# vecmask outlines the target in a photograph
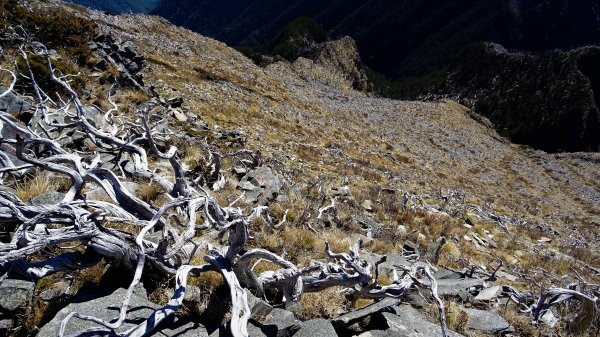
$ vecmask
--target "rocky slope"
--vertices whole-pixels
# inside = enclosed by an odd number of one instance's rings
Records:
[[[82,93],[85,103],[109,110],[111,106],[101,102],[109,91],[108,73],[121,82],[116,98],[122,118],[129,117],[151,97],[166,111],[164,116],[177,134],[176,145],[193,144],[199,148],[185,149],[186,165],[192,168],[204,161],[202,141],[210,142],[210,150],[221,153],[228,168],[224,189],[215,193],[222,204],[229,204],[244,192],[243,210],[264,204],[277,223],[288,216],[284,226],[275,231],[260,231],[261,222],[254,223],[254,245],[273,251],[304,267],[310,259],[324,259],[321,242],[327,240],[345,248],[358,237],[370,242],[366,250],[388,255],[388,262],[379,266],[390,282],[394,270],[416,252],[439,267],[440,291],[457,319],[452,327],[467,335],[491,334],[513,327],[516,335],[527,336],[560,328],[531,327],[529,317],[517,315],[518,308],[506,304],[506,294],[501,294],[501,285],[511,285],[522,291],[579,283],[598,284],[600,224],[600,155],[596,153],[551,154],[512,144],[489,127],[473,119],[470,109],[451,100],[427,102],[373,98],[351,88],[355,81],[345,77],[356,61],[354,55],[340,56],[334,44],[317,62],[302,59],[293,63],[279,60],[263,68],[223,43],[174,26],[159,17],[140,15],[113,16],[81,8],[59,8],[93,20],[99,27],[93,42],[85,45],[96,55],[78,69],[86,80]],[[315,336],[318,331],[363,336],[418,334],[429,336],[440,332],[433,323],[431,305],[417,296],[406,301],[412,305],[378,301],[361,312],[364,302],[347,303],[335,288],[332,292],[308,294],[302,300],[303,309],[294,313],[252,298],[251,334]],[[78,295],[70,294],[69,278],[64,278],[62,287],[48,282],[2,283],[3,292],[17,294],[22,306],[35,293],[34,301],[62,298],[58,305],[37,318],[41,335],[55,332],[59,319],[72,310],[90,310],[96,315],[105,315],[124,293],[101,282],[100,289],[82,288]],[[174,321],[163,334],[188,333],[225,335],[225,328],[213,327],[220,319],[191,311],[177,317],[198,321]],[[216,308],[230,292],[219,288],[209,296],[201,291],[217,281],[201,278],[196,296],[190,295],[191,309],[209,303]],[[173,294],[154,284],[148,299],[143,289],[135,289],[135,305],[150,308]],[[259,150],[262,166],[250,172],[230,155],[242,149]],[[18,114],[22,106],[12,101],[2,111]],[[377,261],[380,256],[361,250],[363,258]],[[467,277],[470,268],[484,271],[476,278]],[[487,276],[502,261],[498,275]],[[77,277],[98,281],[83,272]],[[466,269],[463,274],[442,269]],[[39,6],[62,6],[57,1]],[[164,171],[164,163],[158,162],[158,173]],[[101,199],[89,193],[86,200]],[[103,273],[103,264],[93,267]],[[1,59],[7,68],[12,61]]]

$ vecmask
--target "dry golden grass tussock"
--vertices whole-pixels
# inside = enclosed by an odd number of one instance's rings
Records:
[[[41,173],[26,179],[22,182],[18,182],[15,188],[17,197],[21,200],[25,202],[32,198],[48,192],[65,191],[69,188],[69,180],[65,178],[53,176],[46,173]]]
[[[126,103],[131,103],[140,104],[145,102],[149,99],[148,95],[144,92],[140,90],[126,90],[116,98],[116,102],[119,103],[125,104]]]
[[[341,293],[339,288],[329,288],[325,290],[317,293],[304,293],[300,302],[301,308],[298,315],[305,319],[322,318],[331,318],[337,315],[342,311],[346,309],[350,304],[343,294]]]
[[[317,236],[314,232],[302,228],[292,227],[286,227],[281,234],[282,239],[285,250],[292,252],[296,255],[303,253],[312,252],[315,248],[318,240]]]
[[[213,271],[202,272],[198,277],[190,277],[188,280],[188,284],[198,286],[202,290],[211,292],[215,290],[224,284],[224,280],[222,276],[219,272]]]
[[[137,193],[139,198],[145,202],[150,203],[156,201],[160,196],[166,192],[161,185],[154,183],[144,183],[139,185]]]
[[[509,305],[501,308],[498,313],[512,326],[514,327],[517,336],[534,336],[539,335],[539,331],[537,329],[532,323],[531,317],[526,314],[521,314],[517,308],[513,305]]]
[[[447,323],[448,328],[459,333],[463,334],[467,333],[468,315],[463,309],[460,305],[453,301],[443,303],[445,306],[445,311]],[[439,311],[437,305],[432,304],[427,307],[425,311],[430,321],[435,322],[439,322]]]
[[[130,234],[135,235],[137,235],[140,231],[142,227],[134,225],[135,224],[126,223],[110,222],[103,225],[106,227]]]
[[[445,243],[441,248],[439,262],[438,260],[438,265],[446,266],[451,267],[456,267],[457,263],[461,256],[461,252],[460,249],[456,243],[450,241]]]
[[[398,247],[399,242],[392,242],[384,240],[376,239],[373,243],[372,247],[369,250],[374,253],[381,254],[387,254],[398,251],[400,247]]]
[[[331,250],[335,253],[345,253],[349,252],[349,248],[357,242],[346,232],[339,229],[331,229],[321,232],[318,237],[319,239],[318,245],[316,248],[319,253],[325,253],[325,241],[329,242]]]
[[[148,300],[161,306],[163,306],[167,304],[170,300],[172,295],[167,284],[158,287],[148,295]]]

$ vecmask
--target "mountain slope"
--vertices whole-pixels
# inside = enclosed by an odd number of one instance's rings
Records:
[[[130,22],[122,18],[101,16],[101,19],[130,31],[138,24],[137,31],[149,32],[142,34],[125,34],[124,39],[132,39],[149,61],[144,71],[145,81],[162,84],[155,91],[182,95],[192,111],[196,112],[211,125],[218,125],[219,129],[238,129],[248,136],[246,146],[260,149],[265,157],[269,157],[291,177],[297,174],[312,176],[330,172],[335,180],[348,176],[352,187],[381,185],[397,186],[404,190],[427,194],[434,200],[440,188],[460,189],[472,197],[475,204],[488,202],[510,214],[517,212],[536,218],[546,211],[578,217],[588,217],[589,223],[597,223],[600,219],[586,212],[600,202],[600,191],[589,185],[597,175],[593,168],[597,154],[590,154],[586,164],[575,164],[584,155],[552,155],[539,151],[526,151],[508,143],[493,131],[470,118],[468,110],[452,101],[435,102],[401,101],[370,97],[352,90],[339,90],[307,78],[295,64],[276,62],[263,69],[224,44],[157,20]],[[518,200],[535,200],[542,211],[530,209]]]
[[[569,151],[588,150],[597,151],[600,147],[600,117],[597,81],[598,73],[593,64],[600,65],[600,47],[586,47],[564,52],[554,51],[532,54],[509,52],[501,46],[494,44],[482,44],[472,46],[458,58],[449,75],[437,91],[440,95],[454,97],[462,103],[471,107],[478,113],[490,119],[496,126],[498,131],[515,142],[529,145],[550,151]]]
[[[78,62],[76,56],[61,48],[61,63],[79,66],[63,72],[80,73],[70,82],[82,91],[81,102],[93,111],[96,139],[77,141],[80,131],[60,136],[45,149],[34,144],[24,157],[52,154],[47,166],[63,175],[79,177],[79,171],[94,174],[91,180],[83,180],[73,198],[84,216],[62,217],[71,208],[69,202],[39,207],[43,216],[30,217],[32,198],[11,196],[24,186],[3,187],[2,197],[24,210],[0,238],[10,254],[30,248],[14,244],[10,234],[39,221],[22,243],[36,242],[45,251],[16,262],[49,268],[39,257],[77,255],[83,247],[80,222],[99,224],[93,235],[106,236],[110,229],[118,230],[115,237],[130,243],[142,257],[145,253],[162,255],[174,241],[185,243],[192,252],[169,260],[164,272],[154,259],[137,258],[136,276],[150,277],[133,293],[148,300],[166,305],[165,309],[150,311],[164,316],[186,289],[199,293],[168,327],[180,327],[189,320],[193,324],[182,329],[202,334],[204,325],[216,334],[220,334],[232,288],[207,271],[174,280],[171,265],[201,266],[238,237],[248,238],[247,250],[232,253],[238,261],[226,260],[227,266],[243,261],[245,254],[261,247],[299,268],[289,269],[295,284],[304,279],[327,280],[329,272],[347,282],[345,269],[381,269],[388,284],[404,261],[418,259],[440,266],[436,273],[449,311],[464,316],[461,306],[467,304],[507,318],[521,337],[564,332],[563,327],[531,326],[531,315],[520,310],[527,301],[514,305],[505,294],[487,304],[470,300],[486,286],[455,285],[477,275],[479,284],[497,285],[515,295],[578,283],[591,297],[598,293],[600,240],[600,153],[550,154],[511,144],[490,128],[472,119],[470,110],[448,99],[435,102],[407,101],[370,97],[347,86],[330,86],[331,64],[300,58],[293,63],[278,60],[262,68],[227,45],[169,24],[158,17],[143,15],[115,16],[57,2],[36,2],[40,15],[73,13],[93,21],[93,39],[76,45],[89,49],[89,58]],[[179,208],[163,218],[180,239],[164,230],[147,231],[161,215],[136,222],[138,209],[122,208],[136,217],[112,222],[113,202],[127,204],[133,197],[111,198],[107,193],[136,189],[147,211],[159,213],[190,198],[169,195],[170,184],[190,178],[202,196],[185,223]],[[275,336],[270,319],[284,316],[310,322],[309,318],[335,316],[348,307],[364,305],[345,300],[339,289],[302,295],[300,310],[255,317],[250,325]],[[111,255],[99,261],[91,256],[98,264],[93,273],[62,272],[35,284],[33,299],[56,283],[67,289],[79,288],[62,280],[93,280],[102,291],[112,291],[122,283],[129,285],[131,274],[105,267],[121,262]],[[45,320],[71,300],[66,292],[14,319],[20,335],[31,334],[20,327],[19,320],[45,313],[27,328],[33,335]],[[150,157],[152,174],[143,178],[130,173],[136,159],[117,150],[121,144],[134,148],[156,144]],[[121,305],[124,296],[118,295],[107,301],[91,303],[82,311],[67,307],[38,335],[55,336],[65,314],[75,311],[96,316],[96,310]],[[298,269],[307,275],[315,266],[313,261],[327,259],[324,245],[336,252],[346,250],[359,239],[365,244],[350,255],[336,255],[349,263],[339,267],[330,263],[319,264],[325,270],[298,279]],[[394,333],[375,313],[367,324],[355,324],[339,333],[350,335],[380,327]],[[269,252],[259,251],[252,272],[277,276],[281,266],[260,261]],[[45,238],[71,224],[76,228],[74,244]],[[12,69],[21,40],[0,56],[0,67]],[[114,240],[95,248],[103,252],[127,251],[129,244]],[[596,80],[594,56],[579,57],[580,68]],[[67,164],[58,142],[87,160]],[[4,149],[23,144],[23,137],[8,135],[3,127]],[[244,228],[225,237],[224,231],[209,227],[216,221],[226,221],[229,228]],[[230,277],[247,287],[250,274],[233,268]],[[84,287],[75,299],[100,297],[93,287]],[[67,119],[67,127],[81,125],[80,108]],[[204,179],[212,178],[220,166],[224,184],[206,184]],[[121,80],[132,71],[141,78],[135,87]],[[21,107],[9,101],[8,109],[21,119]],[[133,128],[123,129],[101,125],[113,120]],[[114,138],[113,145],[101,149],[99,139]],[[110,211],[88,213],[99,202]],[[244,227],[234,227],[236,216],[244,214]],[[279,290],[267,300],[282,304]],[[56,228],[41,228],[59,216]],[[156,316],[139,320],[145,328]],[[60,111],[54,109],[46,116],[54,120]],[[589,328],[590,335],[598,334],[598,324]],[[440,328],[429,323],[429,336]],[[43,141],[32,133],[26,141]],[[395,257],[387,261],[371,252]],[[123,256],[132,265],[136,254]],[[52,129],[41,129],[40,134],[54,134]],[[167,189],[156,189],[167,178]],[[465,316],[453,328],[468,323]],[[355,59],[355,53],[336,56]],[[497,302],[508,300],[498,312]],[[30,103],[30,110],[45,111]],[[248,290],[237,289],[244,299]],[[231,206],[221,211],[215,204]],[[177,284],[176,292],[164,288]],[[346,37],[340,45],[352,44]],[[328,54],[338,53],[333,45]],[[147,243],[139,243],[146,233]],[[450,272],[442,267],[463,271]],[[15,128],[18,135],[26,130]]]
[[[414,99],[431,93],[460,100],[478,113],[491,119],[499,132],[515,141],[551,152],[597,150],[600,146],[600,124],[600,112],[593,97],[600,95],[585,71],[580,71],[574,58],[555,55],[547,66],[570,70],[561,72],[547,69],[532,62],[506,62],[502,54],[474,55],[475,45],[484,41],[498,43],[508,49],[531,53],[533,59],[549,59],[543,54],[556,49],[572,49],[600,42],[600,0],[567,1],[563,0],[454,0],[450,1],[434,0],[377,0],[325,1],[311,0],[191,1],[161,1],[154,12],[176,23],[234,45],[257,46],[260,53],[284,56],[291,61],[295,60],[294,42],[311,46],[302,39],[288,39],[281,45],[280,40],[296,27],[308,27],[297,25],[298,17],[309,17],[333,37],[347,35],[354,37],[364,64],[389,78],[385,79],[371,72],[370,79],[374,84],[376,93],[389,97]],[[581,96],[565,94],[569,92],[586,93],[585,105]],[[565,130],[561,121],[571,121]],[[554,89],[543,88],[550,81]],[[527,78],[518,76],[524,72],[528,74]],[[563,76],[567,71],[573,76]]]

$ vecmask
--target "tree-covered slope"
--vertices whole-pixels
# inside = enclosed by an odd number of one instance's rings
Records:
[[[155,8],[159,0],[69,0],[74,3],[75,3],[94,9],[106,11],[118,14],[126,12],[130,12],[143,13],[148,12]]]
[[[183,0],[171,1],[161,0],[153,12],[178,24],[233,45],[256,46],[272,40],[282,28],[294,19],[303,16],[311,17],[333,36],[350,35],[355,39],[366,64],[391,77],[421,75],[444,66],[468,44],[479,41],[490,41],[499,43],[510,49],[533,50],[574,47],[600,42],[600,24],[599,15],[600,1],[596,0],[482,0],[332,0],[328,1],[312,0]]]

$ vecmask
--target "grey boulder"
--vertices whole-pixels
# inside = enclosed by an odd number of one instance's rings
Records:
[[[383,321],[387,326],[386,330],[390,330],[399,333],[403,336],[410,337],[443,337],[440,325],[432,323],[426,320],[418,310],[408,305],[401,305],[393,308],[397,314],[386,312],[382,313]],[[448,336],[455,337],[460,337],[461,335],[452,331],[448,331]]]
[[[514,332],[514,328],[503,318],[499,314],[494,311],[488,311],[466,308],[464,310],[469,316],[467,325],[468,329],[480,331],[487,333],[502,334],[510,333]]]
[[[337,334],[331,323],[325,319],[313,319],[302,323],[299,331],[293,335],[295,337],[336,337]]]
[[[19,309],[24,308],[30,303],[35,285],[34,282],[14,279],[5,279],[0,285],[0,311],[13,313]]]
[[[72,303],[58,312],[52,320],[41,328],[37,336],[40,337],[56,337],[62,321],[70,312],[77,312],[84,315],[88,315],[110,321],[118,318],[120,307],[127,290],[123,288],[119,288],[110,295],[83,302],[76,303]],[[146,320],[160,306],[151,302],[138,291],[133,293],[131,298],[126,320],[117,331],[122,332],[132,328]],[[154,332],[153,336],[171,336],[190,337],[209,336],[205,327],[199,324],[180,321],[172,319],[167,323],[168,328]],[[87,321],[72,318],[66,326],[65,335],[72,335],[82,330],[99,326]],[[107,336],[111,334],[107,333],[96,333],[97,336]]]
[[[58,192],[48,192],[32,198],[29,202],[33,205],[56,205],[60,203],[64,199],[65,195],[64,193]]]

